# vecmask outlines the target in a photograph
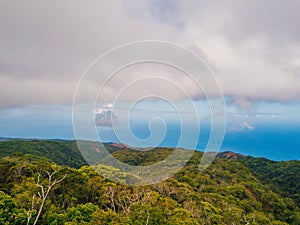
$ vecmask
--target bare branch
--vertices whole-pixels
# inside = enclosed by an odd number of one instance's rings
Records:
[[[54,171],[51,175],[49,171],[46,171],[46,172],[48,176],[48,184],[46,188],[46,192],[44,186],[40,184],[40,175],[39,173],[36,185],[41,189],[41,192],[38,192],[39,198],[41,201],[41,203],[34,222],[33,225],[36,225],[38,221],[42,211],[47,197],[52,187],[61,182],[67,177],[67,174],[64,175],[61,179],[52,181],[52,179],[53,175],[57,172]],[[35,202],[39,202],[35,200],[35,195],[33,195],[31,209],[28,210],[27,225],[29,225],[32,216],[32,212],[35,207]]]

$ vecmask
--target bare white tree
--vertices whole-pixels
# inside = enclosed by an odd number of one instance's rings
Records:
[[[57,180],[57,179],[52,180],[53,176],[56,172],[51,173],[51,174],[47,171],[46,170],[48,177],[48,184],[45,188],[44,186],[40,184],[40,175],[38,176],[38,180],[36,185],[41,188],[41,192],[38,192],[39,198],[38,200],[35,200],[35,195],[33,195],[31,208],[28,212],[27,225],[29,225],[32,215],[32,213],[34,209],[38,204],[40,202],[39,208],[34,222],[33,225],[36,225],[38,221],[44,206],[46,200],[51,189],[57,184],[63,181],[67,176],[66,173],[61,179]]]

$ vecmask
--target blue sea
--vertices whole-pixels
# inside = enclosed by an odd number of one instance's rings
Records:
[[[256,123],[253,130],[235,131],[226,131],[224,139],[220,151],[230,151],[258,157],[265,157],[274,160],[291,160],[296,159],[300,160],[300,122],[287,123],[271,121],[273,123]],[[57,122],[57,117],[53,117],[54,120],[34,117],[30,121],[27,117],[26,121],[22,120],[18,120],[14,118],[2,117],[0,120],[0,137],[25,138],[56,139],[74,139],[71,119],[63,119]],[[183,139],[181,144],[178,147],[178,141],[181,135],[180,125],[176,124],[168,124],[165,136],[159,146],[177,147],[190,148],[190,144],[191,140],[199,139],[195,148],[199,150],[205,150],[207,142],[209,138],[210,132],[209,126],[201,127],[199,138],[195,136],[192,132]],[[100,139],[104,142],[120,142],[111,128],[105,127],[98,127]],[[142,139],[149,137],[151,133],[147,124],[134,124],[131,128],[134,135]]]
[[[232,131],[226,131],[220,150],[221,151],[231,151],[257,157],[263,157],[278,161],[285,160],[292,160],[296,159],[300,160],[300,126],[299,122],[294,124],[263,124],[255,126],[254,130]],[[180,127],[176,125],[169,125],[165,137],[159,146],[177,147],[190,148],[189,135],[183,141],[181,145],[178,145],[178,141],[180,137]],[[205,151],[210,134],[210,130],[208,126],[204,126],[200,131],[198,143],[195,149]],[[151,133],[146,124],[132,127],[132,131],[135,136],[142,139],[145,139],[151,135]],[[109,141],[118,142],[118,138],[115,136],[113,131],[109,129],[99,129],[99,136],[104,142]],[[190,137],[195,138],[192,133]]]

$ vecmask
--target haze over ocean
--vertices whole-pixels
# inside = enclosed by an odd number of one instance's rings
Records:
[[[274,160],[287,160],[300,159],[300,123],[296,120],[279,120],[275,119],[271,121],[257,121],[253,125],[255,129],[233,130],[227,129],[221,149],[221,151],[232,151],[248,155],[260,157],[265,157]],[[32,113],[32,109],[11,112],[1,115],[0,122],[0,137],[30,138],[53,139],[67,139],[72,140],[74,139],[72,127],[72,123],[69,110],[59,110],[62,112],[55,114],[53,110],[45,109],[35,109],[36,114]],[[164,139],[159,146],[176,147],[180,136],[180,127],[178,123],[172,123],[170,122],[166,124],[168,128]],[[98,127],[99,137],[105,142],[119,142],[111,127]],[[146,122],[132,124],[132,128],[133,134],[142,139],[149,137],[150,133]],[[208,140],[209,134],[209,126],[202,125],[200,131],[199,142],[196,148],[200,150],[204,149]],[[190,143],[187,137],[179,147],[189,148]]]

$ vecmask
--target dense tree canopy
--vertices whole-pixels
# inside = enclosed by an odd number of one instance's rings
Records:
[[[42,202],[42,192],[41,185],[46,191],[49,184],[49,174],[52,174],[51,181],[62,181],[53,186],[44,202],[41,215],[38,219],[38,224],[144,224],[168,224],[172,225],[183,224],[300,224],[299,193],[299,161],[276,162],[265,159],[246,157],[239,155],[233,158],[225,154],[221,154],[206,170],[199,172],[198,165],[202,157],[202,152],[195,152],[189,163],[174,176],[163,182],[147,186],[131,186],[121,185],[106,179],[96,172],[95,167],[106,172],[111,172],[120,177],[125,176],[121,171],[101,165],[88,166],[79,153],[74,142],[64,141],[15,141],[0,142],[1,155],[0,164],[0,224],[33,224]],[[173,150],[169,148],[159,148],[152,151],[134,151],[130,149],[112,149],[114,156],[127,163],[137,165],[149,165],[168,157]],[[32,217],[27,220],[30,212]]]

